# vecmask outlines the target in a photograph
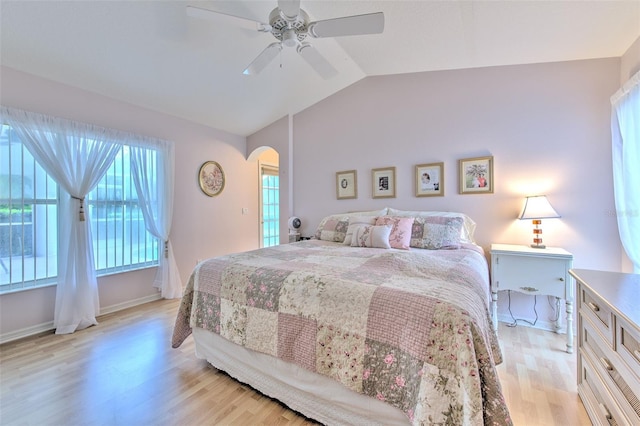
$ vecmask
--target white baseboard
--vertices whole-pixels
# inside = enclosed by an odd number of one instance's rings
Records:
[[[53,321],[48,322],[32,326],[2,334],[0,336],[0,344],[9,342],[44,332],[50,331],[54,329]]]
[[[524,326],[543,330],[550,331],[556,331],[555,327],[555,323],[551,321],[541,321],[539,318],[535,325],[533,325],[523,321],[519,321],[516,323],[520,326]],[[509,324],[513,323],[513,319],[510,315],[506,314],[498,314],[498,321],[503,322]],[[559,334],[566,334],[566,324],[563,324],[563,328],[560,330]],[[535,318],[521,318],[532,323],[534,322]]]
[[[100,315],[105,315],[139,305],[162,299],[160,291],[158,293],[140,298],[113,305],[106,307],[100,308]]]
[[[32,326],[2,334],[0,334],[0,344],[9,342],[41,333],[54,330],[53,320],[48,322]],[[117,304],[101,308],[100,314],[97,318],[99,321],[100,315],[105,315],[139,305],[162,299],[159,292],[155,294]]]

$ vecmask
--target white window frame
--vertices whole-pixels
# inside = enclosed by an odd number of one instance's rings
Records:
[[[33,159],[34,166],[34,180],[33,197],[24,198],[24,185],[20,199],[15,198],[10,190],[8,199],[0,199],[0,204],[22,206],[23,213],[25,206],[32,205],[32,245],[33,255],[25,254],[25,244],[21,241],[22,253],[9,252],[10,256],[0,257],[0,294],[22,291],[56,284],[57,272],[57,235],[58,223],[56,218],[59,195],[58,186]],[[107,263],[100,262],[99,257],[105,250],[97,242],[100,237],[98,230],[99,218],[92,216],[92,225],[96,274],[101,276],[157,266],[159,262],[160,242],[145,229],[142,213],[138,212],[138,216],[133,218],[122,213],[122,221],[116,220],[108,222],[114,227],[120,225],[122,232],[120,236],[124,236],[128,220],[129,230],[133,228],[133,220],[137,221],[136,225],[138,241],[140,244],[140,234],[144,235],[143,241],[151,246],[145,248],[144,252],[146,257],[134,256],[133,249],[133,235],[129,234],[129,240],[121,239],[120,256],[119,261]],[[95,200],[95,194],[99,186],[87,196],[86,208],[89,214],[95,213],[97,208],[107,203],[120,208],[123,212],[128,208],[137,207],[137,199],[133,199]],[[20,158],[13,160],[20,162],[20,175],[25,176],[24,164],[26,155],[31,156],[21,142],[8,140],[7,154],[12,144],[18,146]],[[43,181],[45,185],[55,185],[56,199],[51,197],[49,187],[45,188],[46,198],[39,197],[36,182]],[[8,159],[7,164],[2,163],[1,167],[9,169],[1,172],[10,177],[16,173],[12,168],[12,162]],[[51,206],[56,206],[53,213],[54,219],[50,220],[49,215]],[[129,194],[135,194],[135,186],[131,181]],[[111,169],[103,179],[114,178]],[[53,242],[49,231],[50,227],[55,227]],[[46,205],[44,213],[37,213],[41,208],[34,207]],[[14,223],[10,218],[8,227],[12,230]],[[109,251],[109,236],[105,242],[107,251]],[[45,214],[45,219],[38,218],[38,214]],[[25,227],[21,226],[23,238]],[[13,241],[9,238],[10,249]],[[125,249],[129,249],[129,254],[124,253]],[[19,202],[14,204],[14,198]],[[38,263],[38,257],[43,265]],[[128,180],[132,180],[130,173]]]

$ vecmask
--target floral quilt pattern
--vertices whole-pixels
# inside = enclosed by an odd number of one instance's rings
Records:
[[[489,291],[487,262],[478,246],[465,245],[459,250],[392,250],[351,247],[332,242],[311,240],[210,259],[199,264],[189,280],[176,321],[172,345],[177,348],[191,332],[192,327],[204,328],[240,345],[299,365],[311,371],[332,378],[352,390],[385,402],[403,411],[413,425],[512,425],[494,365],[502,361],[497,339],[490,322],[487,299]]]

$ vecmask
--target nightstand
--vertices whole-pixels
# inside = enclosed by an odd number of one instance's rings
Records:
[[[497,309],[498,291],[511,290],[530,295],[543,295],[552,296],[565,300],[567,320],[566,328],[567,342],[567,353],[573,353],[573,313],[574,287],[569,271],[572,267],[573,255],[564,249],[550,247],[543,249],[538,249],[523,245],[491,244],[491,276],[492,312],[494,328],[497,332]],[[556,324],[556,333],[561,330],[561,319],[559,315]]]

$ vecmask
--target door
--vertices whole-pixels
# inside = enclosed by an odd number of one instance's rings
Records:
[[[279,171],[278,167],[262,164],[261,163],[260,168],[261,189],[260,194],[260,230],[261,234],[260,239],[261,243],[261,247],[268,247],[278,245],[280,240],[279,231]]]

